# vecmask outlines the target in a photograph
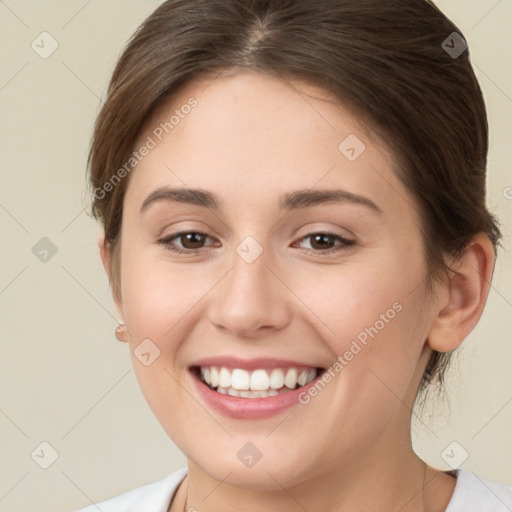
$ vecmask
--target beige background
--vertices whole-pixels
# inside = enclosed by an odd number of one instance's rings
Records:
[[[159,3],[155,1],[11,1],[0,2],[0,139],[1,143],[0,230],[2,239],[0,274],[1,347],[0,370],[0,511],[69,511],[160,478],[185,464],[185,460],[155,419],[138,388],[126,346],[114,340],[115,312],[96,247],[99,226],[85,213],[90,200],[85,193],[85,160],[93,122],[118,54],[136,27]],[[491,131],[488,189],[488,205],[502,220],[505,250],[501,252],[487,307],[481,322],[465,342],[451,377],[448,392],[450,403],[434,403],[436,414],[417,423],[413,435],[416,449],[433,466],[449,469],[441,454],[452,441],[460,443],[447,453],[458,458],[467,450],[468,458],[461,465],[485,478],[512,483],[512,340],[512,267],[511,263],[512,189],[512,97],[512,2],[508,0],[439,0],[438,5],[455,21],[469,42],[475,68],[486,97]],[[42,59],[30,46],[43,30],[51,34],[60,46],[48,59]],[[58,248],[56,254],[43,263],[31,252],[34,245],[45,236]],[[59,456],[47,470],[37,463],[51,462],[52,448]]]

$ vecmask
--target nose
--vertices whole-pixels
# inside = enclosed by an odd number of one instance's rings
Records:
[[[270,268],[264,251],[257,259],[250,263],[246,261],[235,252],[232,267],[227,274],[212,291],[208,311],[209,320],[218,328],[240,338],[254,339],[284,328],[289,322],[291,317],[290,292],[276,268]]]

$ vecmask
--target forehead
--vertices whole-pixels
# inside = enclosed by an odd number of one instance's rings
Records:
[[[314,85],[252,72],[245,72],[230,76],[215,77],[190,82],[159,108],[146,124],[136,145],[136,150],[150,139],[156,144],[131,173],[127,196],[141,205],[148,193],[161,185],[208,189],[217,195],[252,203],[258,198],[269,202],[295,189],[341,188],[371,196],[376,203],[389,204],[389,208],[396,209],[398,195],[408,195],[393,173],[395,162],[392,154],[385,145],[365,124],[324,90]]]

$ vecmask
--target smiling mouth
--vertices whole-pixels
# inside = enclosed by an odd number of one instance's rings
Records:
[[[307,385],[319,376],[326,369],[310,367],[309,368],[297,367],[247,370],[239,368],[231,368],[215,366],[192,366],[191,371],[203,384],[220,394],[244,398],[263,398],[277,396],[281,394],[296,390]]]

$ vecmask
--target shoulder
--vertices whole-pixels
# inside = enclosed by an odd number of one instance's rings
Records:
[[[484,479],[469,471],[460,469],[452,472],[453,475],[457,477],[457,481],[452,498],[445,512],[510,512],[512,509],[512,487],[499,483]]]
[[[130,490],[119,495],[101,502],[90,505],[74,512],[96,512],[100,510],[103,512],[167,512],[168,507],[172,497],[179,485],[187,474],[187,468],[181,468],[162,479]]]

